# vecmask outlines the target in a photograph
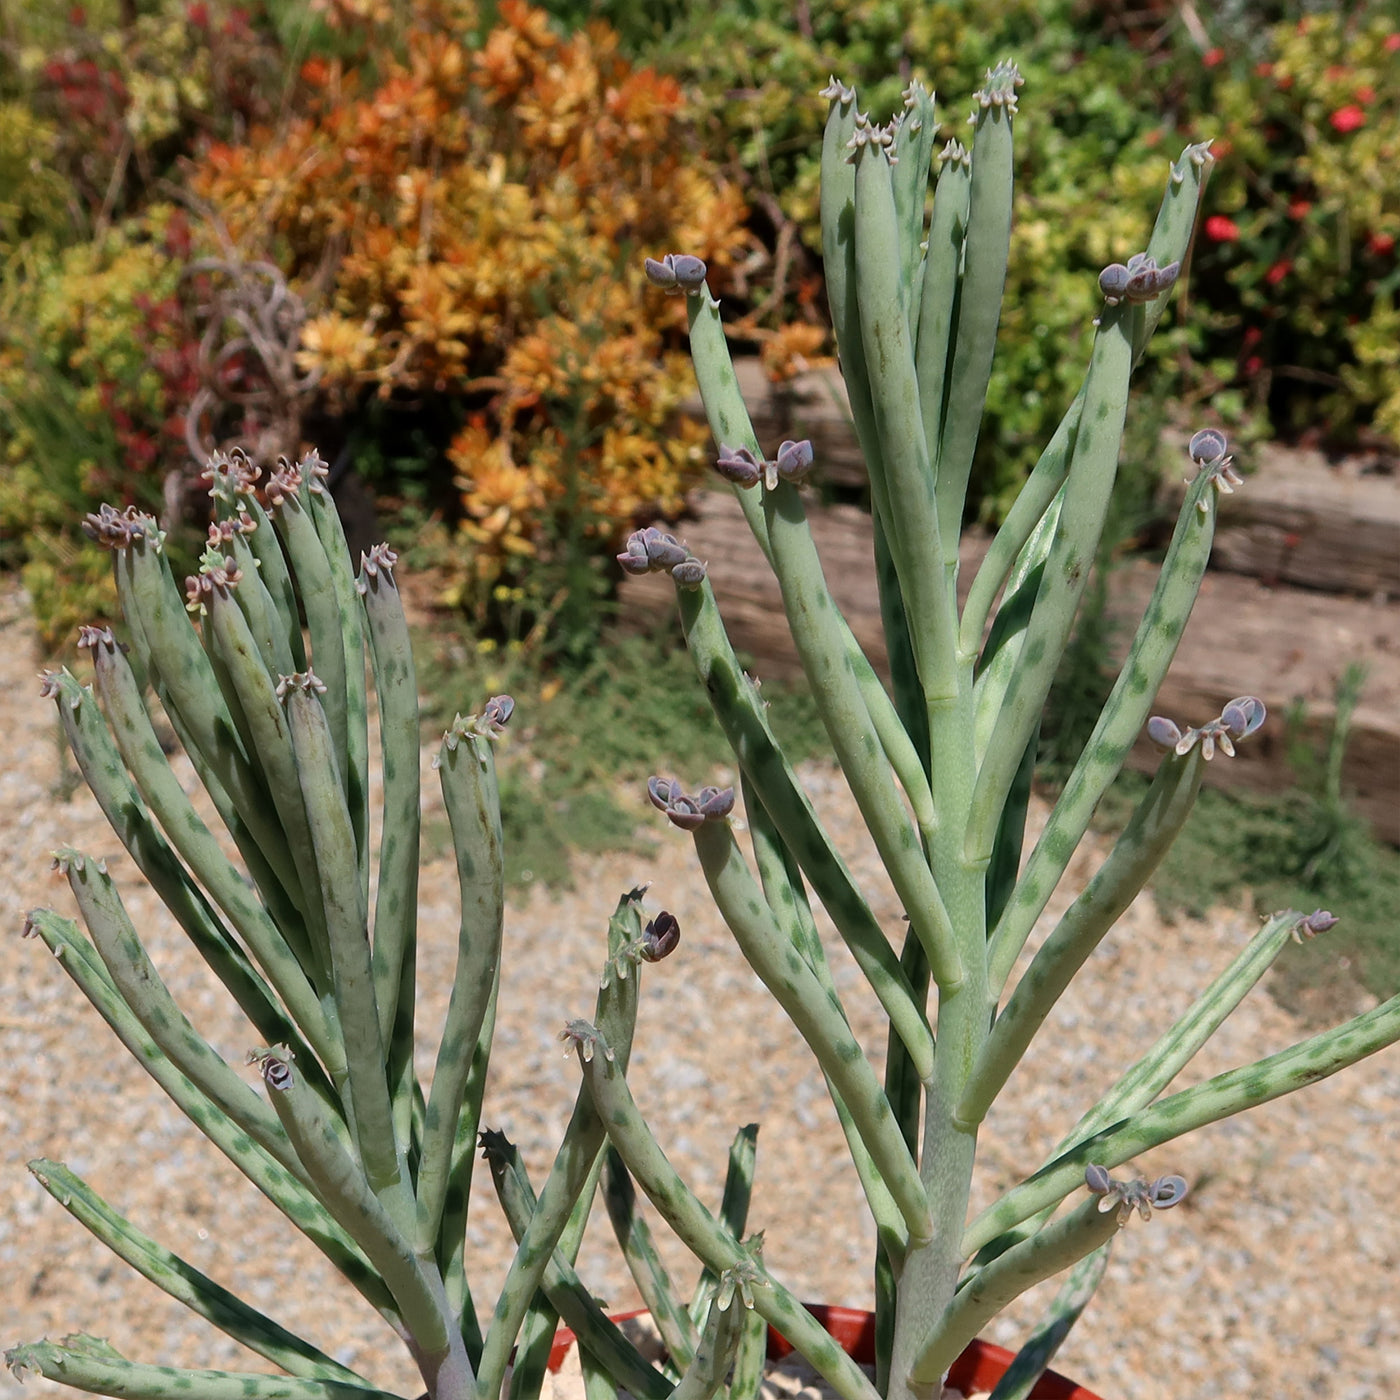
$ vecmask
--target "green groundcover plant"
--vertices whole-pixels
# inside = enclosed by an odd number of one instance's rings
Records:
[[[488,1132],[480,1140],[519,1248],[489,1314],[473,1293],[464,1222],[499,980],[503,902],[501,817],[491,741],[515,706],[500,695],[449,728],[437,757],[462,888],[458,966],[431,1082],[421,1088],[412,1069],[419,818],[417,689],[390,552],[378,546],[353,570],[315,455],[262,475],[245,457],[215,458],[209,469],[216,518],[199,571],[178,587],[150,515],[107,508],[87,518],[88,533],[112,549],[131,656],[107,629],[85,631],[95,686],[58,671],[45,679],[80,767],[127,849],[257,1029],[258,1090],[212,1049],[160,981],[101,861],[69,849],[57,853],[86,925],[37,909],[27,923],[184,1111],[373,1304],[414,1356],[431,1400],[495,1400],[506,1378],[516,1400],[537,1394],[557,1318],[578,1333],[591,1395],[753,1400],[769,1323],[797,1347],[845,1400],[927,1398],[980,1327],[1028,1286],[1065,1272],[1064,1288],[996,1394],[1023,1397],[1094,1291],[1119,1228],[1183,1199],[1185,1180],[1112,1175],[1146,1150],[1334,1073],[1400,1038],[1400,997],[1287,1049],[1172,1094],[1171,1083],[1287,945],[1335,925],[1329,911],[1276,913],[1174,1025],[1073,1125],[1046,1164],[969,1220],[979,1124],[1068,983],[1148,879],[1191,811],[1206,763],[1227,760],[1264,723],[1264,704],[1244,695],[1195,726],[1150,712],[1206,568],[1219,495],[1240,485],[1220,431],[1203,427],[1189,445],[1195,473],[1154,591],[1099,720],[1033,849],[1022,850],[1040,715],[1084,591],[1118,464],[1132,374],[1179,275],[1212,157],[1196,144],[1172,163],[1151,239],[1101,270],[1092,350],[1084,379],[958,608],[955,589],[960,521],[996,340],[1011,223],[1012,130],[1021,75],[1008,63],[989,71],[974,106],[970,144],[943,148],[930,222],[923,217],[936,128],[930,95],[915,83],[890,127],[860,117],[854,91],[832,80],[822,162],[823,239],[833,323],[873,490],[877,573],[892,676],[886,690],[831,601],[803,514],[811,444],[785,441],[770,458],[753,436],[703,262],[685,251],[647,260],[652,282],[682,296],[717,460],[781,581],[785,612],[828,736],[906,919],[882,928],[797,779],[729,645],[703,563],[664,530],[638,530],[618,558],[626,572],[670,575],[687,646],[740,773],[736,791],[652,777],[650,801],[693,840],[708,887],[737,944],[801,1033],[824,1074],[878,1233],[875,1376],[866,1376],[767,1267],[746,1222],[754,1138],[741,1132],[718,1217],[677,1176],[626,1083],[641,974],[680,941],[676,914],[642,921],[639,889],[616,901],[593,1016],[565,1025],[582,1080],[554,1165],[537,1194],[511,1144]],[[231,1295],[126,1222],[65,1167],[40,1161],[33,1171],[59,1201],[148,1277],[279,1367],[280,1375],[181,1371],[129,1360],[88,1336],[12,1347],[9,1365],[111,1396],[367,1400],[384,1392]],[[1133,742],[1143,730],[1163,752],[1155,776],[1115,845],[1018,976],[1018,958]],[[600,1182],[623,1251],[667,1345],[663,1362],[647,1361],[601,1313],[574,1271],[578,1245]],[[817,898],[889,1018],[884,1077],[852,1033],[811,911]],[[148,680],[242,860],[239,866],[196,814],[157,741],[139,678]],[[637,1188],[703,1265],[695,1295],[679,1298],[651,1248]],[[371,792],[366,657],[377,689],[383,784]],[[740,803],[752,851],[735,838]]]

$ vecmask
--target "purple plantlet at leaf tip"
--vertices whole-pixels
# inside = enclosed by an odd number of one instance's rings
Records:
[[[1292,928],[1291,935],[1294,941],[1301,944],[1305,939],[1309,940],[1321,933],[1326,933],[1340,921],[1338,917],[1330,912],[1319,908],[1309,915],[1299,918]]]
[[[735,802],[735,790],[732,786],[722,789],[709,786],[702,788],[697,798],[698,805],[707,820],[722,820],[732,812]]]
[[[696,589],[702,585],[707,575],[707,565],[694,557],[687,557],[684,561],[676,565],[671,572],[672,579],[679,588]]]
[[[644,269],[648,280],[669,294],[679,293],[698,294],[704,286],[707,270],[705,261],[692,255],[668,253],[659,261],[650,258],[644,259]]]
[[[1126,1223],[1135,1209],[1144,1220],[1150,1219],[1153,1209],[1166,1210],[1178,1204],[1185,1198],[1188,1188],[1185,1179],[1177,1175],[1162,1176],[1149,1183],[1140,1178],[1129,1181],[1118,1181],[1112,1178],[1106,1168],[1091,1163],[1085,1170],[1085,1183],[1090,1192],[1100,1197],[1098,1209],[1101,1213],[1117,1208],[1119,1225]]]
[[[1207,427],[1196,432],[1191,438],[1188,445],[1188,454],[1199,466],[1215,462],[1224,457],[1228,444],[1225,434],[1217,428]]]
[[[1155,744],[1164,749],[1174,749],[1182,737],[1182,732],[1175,722],[1164,716],[1152,716],[1145,727],[1148,737]]]
[[[810,470],[813,463],[814,456],[812,443],[808,439],[797,441],[786,440],[781,444],[774,464],[779,477],[792,482],[800,481]]]
[[[297,690],[307,693],[325,694],[327,687],[309,668],[306,672],[280,676],[275,691],[277,698],[285,703],[289,694]]]
[[[720,453],[714,465],[719,474],[743,489],[748,489],[757,484],[763,474],[764,464],[746,445],[732,448],[721,445]]]
[[[675,536],[663,531],[656,527],[646,527],[640,534],[651,568],[663,571],[672,569],[688,557],[688,552]]]
[[[515,702],[512,696],[504,693],[492,697],[487,701],[483,711],[483,718],[493,731],[499,732],[507,725],[515,709]]]
[[[680,925],[676,917],[668,911],[663,910],[645,926],[642,937],[641,957],[648,962],[658,962],[676,949],[680,939]]]
[[[256,1064],[268,1088],[277,1092],[285,1092],[293,1086],[294,1078],[290,1062],[294,1058],[291,1051],[285,1046],[257,1048],[247,1053],[245,1063]]]
[[[1266,719],[1266,708],[1263,702],[1256,697],[1246,695],[1231,700],[1223,709],[1220,720],[1235,738],[1243,738],[1257,731]]]
[[[372,583],[377,582],[381,576],[391,583],[395,580],[393,572],[399,555],[386,543],[372,545],[368,552],[361,552],[361,576],[356,582],[357,591],[363,596],[367,594]]]

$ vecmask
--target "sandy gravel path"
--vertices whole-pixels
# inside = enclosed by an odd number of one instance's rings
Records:
[[[63,1159],[136,1222],[212,1276],[379,1382],[416,1396],[416,1379],[378,1322],[173,1108],[122,1050],[41,946],[17,938],[24,911],[39,903],[70,911],[67,888],[48,870],[48,852],[66,842],[108,857],[158,964],[214,1044],[235,1060],[255,1039],[133,874],[84,789],[69,797],[51,706],[37,697],[36,652],[18,593],[0,591],[0,730],[7,738],[0,784],[0,1208],[0,1344],[85,1329],[142,1361],[266,1369],[111,1258],[31,1180],[23,1164],[37,1155]],[[1400,1052],[1387,1052],[1339,1078],[1142,1160],[1144,1174],[1178,1170],[1195,1184],[1188,1205],[1123,1232],[1100,1297],[1056,1364],[1114,1400],[1379,1400],[1400,1393],[1400,1226],[1392,1196],[1400,1165]],[[486,1119],[519,1143],[540,1180],[578,1085],[555,1037],[565,1018],[591,1012],[607,911],[622,890],[650,879],[654,905],[677,911],[685,928],[679,954],[648,972],[632,1083],[664,1146],[706,1199],[717,1200],[729,1137],[745,1121],[762,1122],[753,1227],[767,1229],[767,1261],[805,1297],[868,1303],[871,1238],[824,1089],[803,1048],[732,948],[709,904],[685,838],[658,829],[640,803],[637,820],[655,840],[651,853],[594,859],[568,896],[537,895],[508,913],[503,999]],[[979,1203],[1036,1166],[1064,1129],[1246,939],[1254,921],[1236,911],[1166,928],[1140,899],[1057,1010],[985,1132]],[[423,872],[423,1029],[440,1025],[451,971],[457,900],[450,863],[440,855]],[[1265,995],[1255,994],[1185,1076],[1191,1082],[1293,1041],[1304,1029]],[[476,1293],[490,1305],[503,1270],[506,1235],[488,1191],[477,1193],[469,1234]],[[602,1222],[585,1243],[584,1276],[612,1306],[629,1306],[634,1297]],[[865,1045],[879,1050],[878,1020],[851,964],[834,953],[840,986]],[[849,798],[829,770],[809,768],[803,778],[837,831],[855,830]],[[853,842],[848,858],[888,925],[898,917],[869,852]],[[70,1394],[31,1377],[23,1387],[0,1371],[0,1397]],[[1034,1299],[992,1331],[1009,1344],[1036,1310]]]

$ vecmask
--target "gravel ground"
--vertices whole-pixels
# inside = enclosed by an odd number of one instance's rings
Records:
[[[381,1384],[416,1396],[417,1380],[378,1320],[195,1131],[117,1044],[40,944],[15,937],[28,907],[72,908],[66,885],[48,869],[48,852],[65,842],[107,857],[157,963],[209,1040],[235,1062],[256,1039],[138,881],[84,789],[70,798],[72,766],[61,767],[53,710],[37,697],[36,652],[19,593],[0,592],[0,726],[11,736],[0,780],[0,987],[0,1052],[8,1069],[0,1093],[0,1344],[88,1330],[133,1358],[189,1366],[267,1369],[111,1258],[24,1171],[37,1155],[64,1160],[135,1222],[216,1279]],[[1400,1226],[1389,1195],[1400,1168],[1400,1052],[1390,1050],[1335,1079],[1143,1158],[1141,1173],[1182,1172],[1195,1187],[1184,1207],[1124,1230],[1099,1297],[1054,1364],[1114,1400],[1186,1400],[1266,1396],[1276,1400],[1378,1400],[1400,1393]],[[518,1142],[538,1183],[572,1104],[578,1075],[555,1038],[565,1018],[591,1012],[607,914],[619,892],[651,880],[650,903],[676,911],[685,930],[678,954],[648,971],[631,1081],[662,1143],[704,1198],[718,1200],[729,1137],[744,1122],[762,1123],[752,1227],[766,1229],[766,1261],[804,1297],[867,1305],[872,1236],[821,1081],[801,1044],[732,948],[708,901],[688,843],[638,806],[652,849],[593,860],[571,895],[535,895],[508,911],[502,1005],[485,1118]],[[1060,1134],[1235,952],[1256,925],[1238,910],[1166,927],[1140,898],[1062,1002],[985,1129],[976,1207],[1036,1167]],[[452,969],[457,897],[450,861],[440,855],[425,867],[421,897],[423,1030],[440,1026]],[[1189,1083],[1296,1040],[1306,1028],[1256,992],[1182,1078]],[[503,1275],[507,1237],[488,1189],[479,1190],[468,1233],[474,1291],[489,1303]],[[602,1225],[586,1240],[583,1274],[612,1307],[636,1299]],[[878,1055],[880,1018],[839,948],[832,956],[857,1034]],[[811,767],[803,778],[834,831],[855,832],[852,803],[832,771]],[[887,927],[899,917],[872,855],[851,836],[847,856]],[[1012,1345],[1046,1295],[1034,1295],[991,1328],[991,1339]],[[0,1396],[70,1394],[31,1376],[24,1388],[0,1371]],[[1076,883],[1104,852],[1081,852]],[[426,805],[440,809],[435,783],[427,782]]]

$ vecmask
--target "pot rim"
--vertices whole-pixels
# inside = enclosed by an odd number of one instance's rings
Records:
[[[868,1364],[874,1363],[875,1317],[870,1310],[838,1305],[810,1303],[804,1306],[856,1361]],[[979,1338],[972,1341],[949,1370],[948,1385],[967,1391],[990,1391],[1014,1360],[1014,1352]],[[1047,1369],[1030,1392],[1029,1400],[1102,1400],[1098,1395],[1060,1373]],[[556,1332],[548,1364],[550,1372],[557,1372],[577,1338],[571,1330],[563,1327]],[[769,1359],[781,1359],[795,1349],[770,1325],[767,1352]],[[609,1314],[613,1321],[620,1322],[647,1315],[645,1307]]]

